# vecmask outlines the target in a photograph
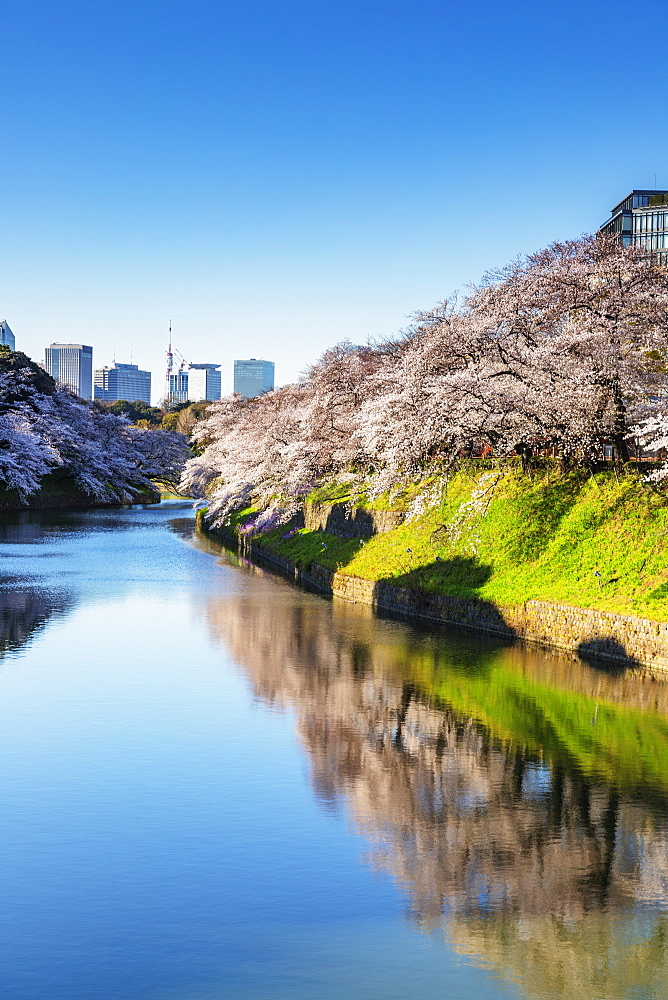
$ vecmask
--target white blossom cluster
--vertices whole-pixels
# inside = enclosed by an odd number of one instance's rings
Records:
[[[0,370],[0,482],[7,489],[16,490],[23,502],[40,487],[44,476],[58,469],[80,489],[97,500],[131,500],[151,485],[153,479],[177,483],[189,452],[187,441],[182,435],[159,430],[146,430],[132,426],[126,418],[116,416],[59,388],[49,392],[36,389],[33,369]]]
[[[465,538],[472,554],[477,554],[480,538],[477,530],[492,501],[495,489],[503,477],[501,472],[487,472],[482,475],[473,489],[468,499],[460,504],[447,527],[448,540],[453,549],[461,548],[461,542]]]
[[[628,460],[633,443],[654,450],[668,445],[668,417],[648,401],[668,395],[665,360],[668,347],[668,272],[642,250],[623,246],[613,238],[589,237],[555,245],[515,263],[473,288],[461,304],[445,303],[416,317],[411,329],[395,341],[375,346],[356,346],[345,342],[326,352],[298,383],[249,400],[232,395],[212,405],[194,433],[203,454],[187,463],[182,487],[209,498],[211,520],[221,524],[235,508],[254,502],[274,520],[292,516],[304,494],[316,484],[344,473],[366,477],[376,492],[392,488],[429,468],[444,471],[461,456],[521,456],[524,462],[550,454],[569,466],[602,458],[604,445],[613,445],[620,460]]]

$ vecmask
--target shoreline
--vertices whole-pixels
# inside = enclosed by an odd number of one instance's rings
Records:
[[[292,560],[241,536],[232,529],[206,527],[202,513],[197,511],[197,525],[201,531],[250,561],[280,574],[291,582],[347,602],[361,604],[406,618],[433,622],[497,635],[547,647],[575,651],[583,660],[602,661],[665,676],[668,672],[668,624],[645,618],[531,599],[522,605],[506,607],[482,600],[427,593],[416,588],[400,587],[385,581],[373,581],[328,569],[313,561],[306,570]]]
[[[82,491],[71,489],[60,490],[51,489],[43,491],[37,491],[29,496],[26,502],[22,502],[17,496],[7,497],[0,499],[0,513],[13,513],[40,510],[88,509],[103,508],[119,508],[131,506],[135,504],[159,504],[161,500],[160,493],[156,490],[151,493],[147,491],[136,497],[129,500],[124,500],[119,497],[113,500],[96,500]]]

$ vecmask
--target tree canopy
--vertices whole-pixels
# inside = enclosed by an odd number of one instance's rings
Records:
[[[173,483],[177,482],[189,451],[187,439],[183,435],[159,430],[150,430],[132,426],[126,416],[119,416],[94,403],[83,400],[55,383],[51,377],[22,353],[0,350],[0,481],[7,489],[15,490],[24,502],[39,489],[44,476],[59,469],[81,490],[97,500],[131,500],[150,487],[153,479]]]
[[[183,487],[209,497],[211,517],[219,522],[251,498],[265,509],[264,520],[289,517],[306,492],[328,476],[364,474],[378,492],[432,466],[442,470],[462,455],[531,456],[555,454],[566,464],[588,463],[603,457],[605,445],[613,445],[621,460],[628,458],[630,442],[655,450],[668,442],[667,378],[664,360],[668,347],[668,272],[648,253],[606,237],[589,237],[557,244],[515,262],[471,289],[461,303],[444,302],[416,316],[412,325],[399,339],[379,345],[358,346],[344,342],[327,351],[296,383],[249,400],[233,395],[211,404],[192,436],[204,451],[186,465]]]

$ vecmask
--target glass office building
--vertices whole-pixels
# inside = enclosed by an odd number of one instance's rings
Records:
[[[94,398],[104,402],[113,402],[117,400],[125,400],[131,402],[140,400],[150,405],[151,383],[151,372],[139,369],[137,365],[118,363],[114,362],[112,366],[96,370],[94,374]]]
[[[608,234],[618,234],[623,244],[639,246],[656,253],[661,263],[668,263],[668,190],[634,190],[622,201],[611,210],[611,218],[600,227],[600,232]]]
[[[274,362],[256,359],[234,360],[234,392],[249,398],[257,396],[274,388],[274,379],[275,367]]]
[[[199,364],[191,363],[188,372],[188,401],[194,402],[220,400],[221,392],[221,380],[220,365],[204,363]]]
[[[0,320],[0,345],[9,347],[10,350],[15,351],[15,337],[6,320]]]
[[[59,383],[81,397],[89,400],[93,398],[93,390],[92,347],[79,344],[52,344],[45,350],[45,367],[48,373]]]

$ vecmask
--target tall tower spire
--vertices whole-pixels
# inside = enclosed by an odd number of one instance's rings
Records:
[[[165,404],[169,404],[171,397],[171,378],[173,371],[172,335],[171,319],[170,318],[169,327],[169,342],[167,354],[166,384],[165,391]]]

